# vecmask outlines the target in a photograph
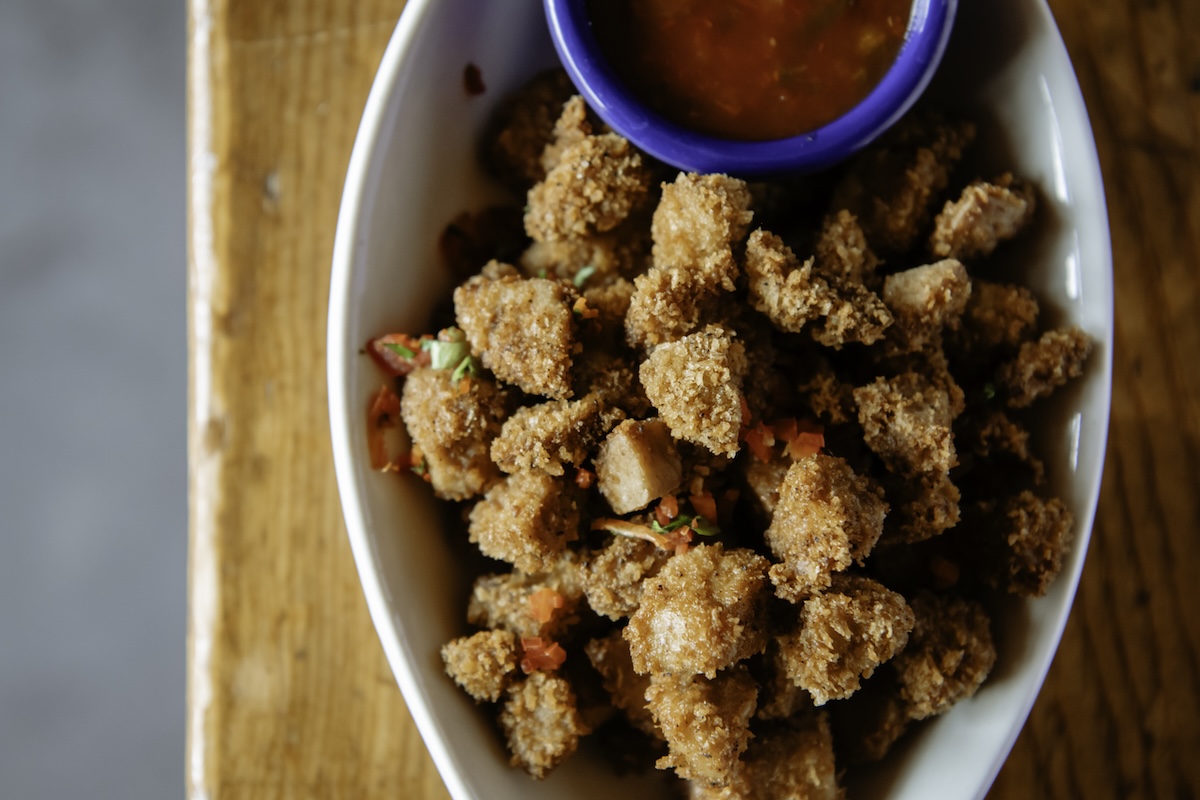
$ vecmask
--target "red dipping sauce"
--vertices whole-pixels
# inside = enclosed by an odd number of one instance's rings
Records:
[[[847,112],[870,93],[888,71],[903,43],[912,0],[587,0],[588,11],[598,41],[618,75],[640,99],[668,119],[691,130],[723,138],[742,140],[768,140],[793,136],[821,127]]]

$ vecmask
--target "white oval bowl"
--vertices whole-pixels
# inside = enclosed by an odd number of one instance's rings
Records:
[[[381,64],[366,106],[348,169],[334,247],[329,314],[327,365],[334,462],[350,541],[371,616],[405,700],[454,800],[532,800],[561,797],[633,800],[663,795],[657,778],[616,778],[597,760],[582,752],[541,783],[510,767],[494,724],[443,673],[438,648],[463,631],[468,582],[441,534],[439,513],[427,487],[370,471],[365,432],[365,406],[383,378],[361,349],[368,339],[385,331],[423,331],[433,304],[448,291],[439,268],[438,236],[459,211],[479,208],[498,195],[476,162],[477,140],[493,104],[541,68],[556,64],[538,0],[409,0]],[[906,736],[883,768],[850,775],[851,797],[980,798],[986,793],[1026,719],[1057,647],[1081,573],[1098,497],[1110,405],[1113,301],[1110,241],[1098,160],[1082,96],[1052,16],[1042,0],[963,3],[949,50],[930,92],[981,123],[977,154],[964,168],[986,176],[1008,168],[1038,184],[1042,197],[1035,232],[996,255],[1040,297],[1048,322],[1080,324],[1097,343],[1084,377],[1048,403],[1037,442],[1057,492],[1076,513],[1075,544],[1047,597],[1012,602],[995,624],[1000,657],[992,676],[976,696]],[[473,98],[463,90],[463,71],[468,62],[480,67],[487,91]]]

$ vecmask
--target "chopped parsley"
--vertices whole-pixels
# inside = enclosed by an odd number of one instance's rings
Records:
[[[596,266],[590,264],[581,268],[575,275],[573,279],[574,285],[578,288],[582,289],[583,286],[587,281],[597,270]]]
[[[387,342],[383,342],[383,346],[405,359],[414,359],[417,353],[401,344]]]

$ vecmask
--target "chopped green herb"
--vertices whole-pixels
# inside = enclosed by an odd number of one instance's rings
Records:
[[[411,467],[411,471],[416,474],[421,476],[425,475],[428,470],[426,459],[423,456],[420,461]]]
[[[581,289],[588,279],[595,273],[597,268],[593,265],[589,264],[581,268],[575,275],[573,279],[574,284],[576,287]]]
[[[990,382],[983,385],[983,395],[985,399],[990,401],[995,398],[996,394],[995,386]]]
[[[392,343],[384,343],[384,346],[393,352],[406,359],[412,359],[416,357],[416,353],[410,349],[400,344]]]
[[[695,516],[690,524],[693,531],[702,536],[713,536],[719,534],[720,530],[716,524],[707,520],[702,516]]]
[[[543,268],[538,270],[537,275],[538,279],[547,279],[547,272],[545,268]]]
[[[478,364],[475,358],[468,354],[459,363],[455,368],[452,374],[452,383],[457,384],[464,376],[469,375],[473,377],[477,375],[479,371]]]
[[[656,520],[651,520],[651,529],[658,534],[667,533],[675,530],[691,522],[692,518],[686,515],[681,514],[673,519],[666,525],[662,525]]]
[[[436,340],[427,340],[422,342],[422,348],[429,352],[432,369],[456,369],[464,359],[470,357],[470,347],[463,332],[456,327],[451,327],[440,332]]]

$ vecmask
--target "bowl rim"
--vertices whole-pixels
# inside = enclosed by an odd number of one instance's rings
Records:
[[[790,137],[758,141],[733,140],[695,132],[667,119],[637,98],[610,66],[591,27],[587,14],[587,0],[543,0],[551,39],[565,69],[590,106],[605,122],[649,155],[686,171],[719,172],[742,176],[812,172],[827,168],[869,144],[902,117],[917,101],[933,77],[948,44],[959,0],[914,0],[903,43],[891,67],[869,94],[842,116],[814,130]]]

